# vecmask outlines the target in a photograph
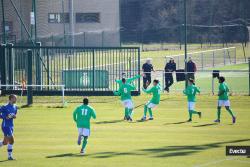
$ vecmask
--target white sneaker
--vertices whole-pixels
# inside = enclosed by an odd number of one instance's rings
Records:
[[[85,154],[85,150],[81,149],[80,154],[80,155],[84,155]]]

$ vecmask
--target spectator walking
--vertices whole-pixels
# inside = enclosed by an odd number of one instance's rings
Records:
[[[147,58],[146,63],[143,64],[142,69],[144,75],[143,76],[143,86],[145,90],[150,84],[151,82],[151,71],[154,71],[153,64],[152,66],[151,60],[152,60],[151,58]]]
[[[169,88],[173,83],[174,82],[172,73],[175,71],[176,71],[176,63],[175,63],[173,58],[170,58],[169,62],[167,64],[166,62],[165,69],[165,88],[164,90],[168,92],[169,92]]]
[[[189,57],[189,59],[187,63],[187,69],[188,75],[187,73],[188,79],[192,78],[191,79],[195,80],[195,72],[197,71],[196,64],[193,62],[191,57]]]

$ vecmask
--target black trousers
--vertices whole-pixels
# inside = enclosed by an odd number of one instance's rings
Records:
[[[147,84],[148,82],[148,87],[151,83],[151,76],[147,75],[144,77],[143,78],[143,86],[145,90],[147,88]]]
[[[187,74],[188,78],[186,79],[190,79],[190,78],[194,80],[195,80],[195,76],[194,73],[189,73]]]
[[[165,74],[165,88],[169,88],[173,83],[174,82],[173,79],[173,75],[171,74],[167,74],[169,73]]]

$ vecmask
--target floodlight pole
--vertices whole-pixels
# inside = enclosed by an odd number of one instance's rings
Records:
[[[36,6],[37,8],[36,4],[36,0],[33,0],[33,5],[34,19],[34,37],[35,35],[34,39],[36,43],[37,41],[37,13]]]
[[[3,36],[3,43],[6,44],[6,37],[5,24],[5,17],[4,4],[3,0],[1,0],[2,12],[2,18],[3,22],[2,26]]]
[[[184,29],[185,43],[185,87],[187,87],[187,82],[188,78],[187,75],[188,77],[187,72],[187,12],[186,1],[188,0],[184,0]]]

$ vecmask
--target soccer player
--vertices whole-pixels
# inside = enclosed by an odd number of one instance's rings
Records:
[[[8,104],[5,105],[0,108],[0,117],[2,120],[2,131],[4,135],[4,137],[3,141],[0,141],[0,147],[7,145],[8,159],[9,160],[14,160],[12,153],[13,149],[14,139],[13,132],[14,126],[13,119],[17,118],[16,117],[17,112],[17,108],[15,105],[17,99],[16,95],[12,94],[9,96],[9,100]]]
[[[79,135],[78,136],[78,142],[77,140],[78,145],[80,145],[82,141],[82,147],[80,152],[82,155],[85,154],[86,147],[88,138],[90,135],[90,120],[91,118],[96,119],[96,115],[95,111],[92,107],[88,105],[89,103],[89,101],[87,97],[86,96],[83,100],[83,105],[78,106],[73,113],[73,118],[76,123],[78,130]]]
[[[144,89],[144,88],[142,89],[145,93],[150,94],[152,93],[153,95],[152,99],[145,104],[144,109],[144,114],[141,120],[144,121],[147,119],[147,111],[149,111],[149,120],[153,120],[153,117],[152,108],[154,108],[159,104],[160,100],[160,98],[161,88],[159,84],[159,80],[154,80],[153,83],[153,87],[152,87],[149,89]]]
[[[132,121],[132,115],[134,107],[134,106],[131,96],[131,91],[136,89],[135,88],[133,85],[126,83],[126,79],[124,77],[122,80],[122,84],[120,86],[119,90],[114,92],[114,95],[119,96],[121,96],[121,100],[123,105],[124,105],[125,109],[125,119],[129,121]]]
[[[195,110],[196,94],[201,92],[200,91],[197,87],[196,87],[193,79],[191,77],[188,81],[188,85],[186,89],[182,92],[187,96],[188,102],[188,106],[189,118],[187,122],[192,122],[192,115],[194,114],[198,114],[200,119],[201,117],[201,112],[199,112],[195,111]]]
[[[218,78],[219,82],[219,90],[218,95],[219,97],[217,111],[217,119],[213,122],[220,123],[221,107],[224,106],[225,106],[225,107],[228,112],[232,117],[232,123],[234,124],[236,122],[236,118],[233,112],[230,107],[230,103],[228,95],[229,91],[229,89],[226,83],[225,82],[225,78],[222,76],[221,76]]]

